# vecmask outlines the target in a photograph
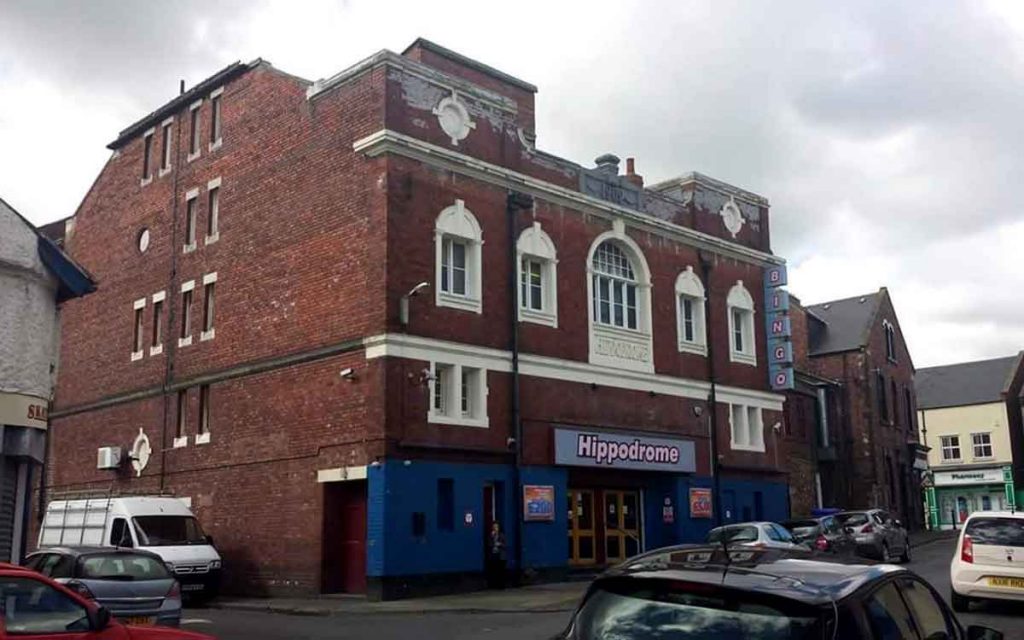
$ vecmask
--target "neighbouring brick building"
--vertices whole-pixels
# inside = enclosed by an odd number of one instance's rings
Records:
[[[283,73],[264,61],[230,65],[122,132],[110,146],[113,153],[77,212],[68,248],[102,283],[95,294],[67,305],[46,495],[81,489],[172,492],[186,499],[223,554],[227,589],[252,592],[366,591],[379,598],[480,583],[486,530],[496,520],[507,530],[510,565],[538,575],[610,563],[643,549],[701,538],[712,523],[711,502],[724,521],[788,516],[784,463],[776,447],[784,397],[768,387],[763,280],[783,262],[771,253],[766,199],[696,173],[645,188],[629,161],[624,176],[610,154],[590,169],[535,148],[534,86],[424,40],[417,40],[401,56],[384,50],[327,79],[311,83]],[[130,444],[142,432],[155,452],[142,471],[96,469],[97,447]],[[708,501],[717,465],[721,491]],[[718,441],[717,464],[712,466],[711,435]]]
[[[791,482],[794,514],[821,507],[856,508],[883,507],[898,515],[911,529],[923,526],[923,510],[920,489],[927,448],[918,443],[913,364],[887,289],[883,288],[876,293],[806,306],[790,299],[797,388],[787,393],[786,453],[791,457]]]

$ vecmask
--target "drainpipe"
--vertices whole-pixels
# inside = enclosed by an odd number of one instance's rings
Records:
[[[515,556],[517,574],[523,576],[523,493],[521,485],[522,445],[522,428],[520,412],[519,355],[519,315],[518,262],[516,239],[518,228],[516,221],[516,214],[521,211],[531,209],[534,205],[534,199],[526,194],[509,190],[506,200],[508,256],[510,261],[509,268],[509,307],[511,367],[511,388],[510,401],[512,434],[515,457],[513,481],[516,510],[514,518],[516,535]]]
[[[701,250],[699,258],[703,281],[705,285],[706,297],[704,308],[704,317],[707,352],[706,363],[706,373],[710,386],[708,400],[708,406],[710,426],[711,472],[712,476],[713,502],[712,508],[715,526],[720,526],[722,522],[720,479],[720,467],[718,453],[718,430],[716,388],[716,377],[714,351],[715,342],[712,335],[711,308],[711,272],[713,268],[711,255]]]

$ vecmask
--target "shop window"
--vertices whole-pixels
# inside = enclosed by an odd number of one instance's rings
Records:
[[[440,478],[437,482],[437,526],[439,530],[450,531],[454,530],[455,511],[454,498],[454,481],[450,478]]]
[[[972,439],[973,457],[976,459],[989,459],[993,457],[993,451],[990,433],[984,432],[982,433],[972,433]]]
[[[735,404],[730,406],[731,448],[735,450],[743,450],[761,452],[765,452],[765,445],[763,435],[763,423],[762,412],[761,408]]]
[[[517,242],[517,252],[519,260],[519,280],[520,284],[519,299],[519,320],[557,327],[557,264],[555,247],[549,236],[543,231],[539,222],[534,222],[531,227],[523,231]]]
[[[754,302],[752,297],[741,281],[737,281],[736,285],[731,288],[727,298],[729,331],[730,339],[730,361],[752,365],[756,365],[756,357],[754,319]]]
[[[676,279],[675,290],[677,301],[677,334],[679,351],[683,351],[703,355],[707,353],[705,330],[705,292],[703,284],[690,265]]]
[[[991,499],[989,495],[982,495],[981,498],[981,503],[982,507],[981,507],[983,511],[991,511],[992,509]]]
[[[958,435],[948,435],[940,437],[941,457],[943,462],[957,462],[962,460],[960,444],[960,440]]]
[[[430,383],[430,395],[431,399],[428,422],[465,426],[488,427],[486,370],[466,365],[447,363],[434,363]]]
[[[437,305],[482,313],[481,267],[482,231],[471,211],[466,209],[462,200],[456,200],[455,205],[446,208],[439,215],[435,224],[436,268],[436,294],[435,301]]]

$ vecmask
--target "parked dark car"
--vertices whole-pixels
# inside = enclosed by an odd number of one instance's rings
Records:
[[[834,516],[824,516],[788,520],[781,523],[793,536],[798,542],[806,545],[819,552],[832,554],[843,557],[851,557],[855,555],[856,549],[856,543],[852,534],[843,528]]]
[[[39,572],[87,598],[94,600],[107,609],[118,619],[127,624],[179,627],[182,611],[181,587],[171,574],[160,556],[143,550],[107,547],[54,547],[40,550],[29,555],[24,562],[25,567]]]
[[[977,625],[964,629],[936,591],[926,581],[907,569],[890,565],[847,564],[793,558],[791,553],[782,550],[686,545],[656,550],[630,560],[601,575],[590,586],[564,632],[556,637],[566,640],[602,640],[614,638],[674,640],[705,638],[813,639],[830,638],[846,639],[877,638],[1001,640],[1001,632]]]
[[[861,511],[847,511],[834,515],[838,522],[852,533],[856,542],[857,555],[886,562],[908,562],[912,559],[908,533],[901,522],[883,509],[870,509]]]

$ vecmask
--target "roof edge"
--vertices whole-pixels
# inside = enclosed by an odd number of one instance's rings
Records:
[[[538,88],[534,85],[497,69],[442,46],[422,37],[418,37],[402,51],[401,55],[405,56],[410,50],[418,45],[425,49],[458,63],[496,78],[532,93],[538,93]]]

